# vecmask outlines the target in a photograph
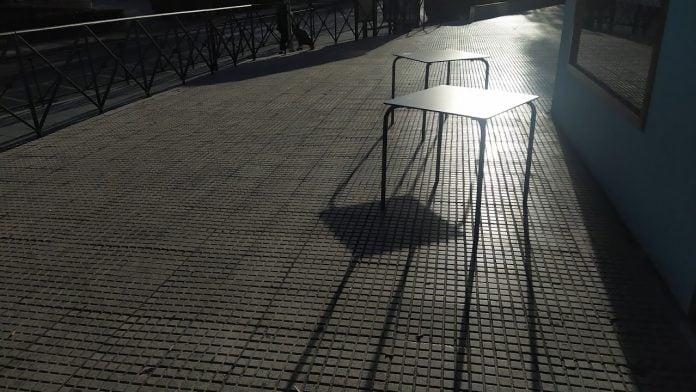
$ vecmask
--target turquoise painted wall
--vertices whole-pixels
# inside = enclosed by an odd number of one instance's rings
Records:
[[[671,0],[647,119],[643,129],[634,124],[585,80],[570,72],[568,66],[576,0],[568,0],[565,9],[565,16],[559,63],[554,95],[553,113],[557,126],[568,138],[586,165],[601,185],[628,227],[639,242],[672,290],[683,309],[687,310],[696,284],[696,0]]]

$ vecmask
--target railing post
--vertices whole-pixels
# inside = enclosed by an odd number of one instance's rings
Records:
[[[310,16],[309,14],[309,19],[310,27],[309,25],[310,31],[310,37],[313,41],[314,40],[316,36],[315,31],[315,24],[314,22],[315,12],[312,0],[308,0],[308,4]]]
[[[373,37],[376,37],[378,33],[377,16],[377,0],[372,0],[372,13],[373,33]]]
[[[22,50],[19,44],[19,39],[17,33],[13,37],[14,40],[16,53],[22,79],[31,115],[32,115],[33,125],[32,127],[37,136],[40,137],[41,135],[41,125],[38,119],[35,104],[31,93],[31,89],[29,85],[29,81],[27,77],[22,54]]]
[[[337,44],[338,40],[338,36],[337,15],[339,11],[338,10],[338,3],[334,3],[333,5],[334,21],[334,44]]]
[[[392,33],[391,16],[391,1],[387,0],[383,0],[382,4],[383,14],[383,21],[387,22],[387,26],[388,34],[391,35]]]
[[[214,14],[206,22],[207,43],[210,66],[210,70],[211,74],[218,70],[218,48],[217,41],[216,28],[214,24]]]
[[[359,0],[354,0],[354,28],[355,26],[354,33],[354,34],[356,42],[359,38],[360,31],[359,28],[359,12],[360,14]]]
[[[252,59],[256,61],[257,54],[257,50],[255,40],[255,36],[254,17],[253,12],[254,10],[253,5],[249,12],[249,19],[251,35],[250,39],[251,41]]]

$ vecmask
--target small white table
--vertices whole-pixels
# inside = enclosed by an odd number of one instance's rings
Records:
[[[484,63],[485,67],[485,89],[488,89],[490,72],[490,66],[487,60],[488,55],[468,52],[450,49],[444,50],[429,50],[409,52],[394,53],[395,58],[392,65],[392,80],[391,99],[395,98],[396,63],[400,59],[406,59],[426,64],[424,88],[429,89],[430,66],[434,63],[447,62],[446,84],[449,85],[451,81],[451,63],[455,61],[480,61]],[[424,111],[422,123],[422,141],[425,137],[425,132],[426,114]],[[392,115],[392,125],[394,120]]]
[[[389,122],[389,117],[396,108],[405,108],[436,112],[438,116],[438,124],[436,170],[436,185],[439,180],[442,134],[445,115],[451,115],[467,117],[478,121],[480,129],[480,139],[477,180],[476,222],[474,227],[478,227],[480,220],[481,196],[484,173],[486,133],[486,125],[488,120],[498,115],[525,104],[530,105],[531,113],[527,152],[525,177],[523,191],[525,195],[528,191],[533,144],[537,110],[534,102],[538,96],[455,86],[441,85],[436,87],[420,91],[383,102],[389,106],[384,115],[383,123],[382,152],[381,209],[386,208],[387,145]]]

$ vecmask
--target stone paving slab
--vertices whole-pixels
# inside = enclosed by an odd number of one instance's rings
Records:
[[[384,37],[248,64],[110,112],[0,155],[0,387],[17,391],[282,390],[297,391],[356,390],[519,390],[694,391],[694,356],[678,310],[647,261],[575,155],[560,142],[549,115],[562,12],[561,6],[471,24],[429,27],[404,36]],[[421,112],[399,112],[389,140],[389,209],[379,214],[382,103],[390,94],[391,52],[448,47],[491,55],[491,88],[541,95],[527,220],[522,209],[522,190],[529,112],[522,107],[492,120],[487,144],[481,236],[473,254],[473,199],[478,141],[476,124],[468,120],[447,118],[441,179],[434,191],[434,135],[420,144]],[[398,94],[418,90],[422,84],[423,66],[403,64],[399,69]],[[454,83],[482,87],[483,67],[462,62],[453,68]],[[432,67],[432,81],[444,81],[444,67]]]

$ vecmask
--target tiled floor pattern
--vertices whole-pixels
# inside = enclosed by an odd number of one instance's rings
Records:
[[[405,36],[378,38],[247,65],[102,115],[0,155],[0,387],[20,391],[281,390],[299,391],[382,390],[519,390],[694,391],[694,361],[675,306],[641,252],[580,163],[559,141],[549,114],[563,8],[557,7],[470,24],[432,27]],[[492,120],[487,146],[481,232],[474,254],[472,232],[478,133],[474,123],[454,117],[447,118],[441,181],[434,185],[434,135],[420,144],[420,112],[399,112],[389,140],[388,211],[379,212],[382,101],[389,96],[391,52],[422,48],[454,48],[491,54],[491,88],[539,94],[539,116],[527,215],[521,204],[529,111],[523,107]],[[420,89],[424,67],[403,62],[398,71],[398,94]],[[454,67],[456,84],[483,85],[481,66],[460,63]],[[432,80],[444,80],[444,67],[433,67]]]

